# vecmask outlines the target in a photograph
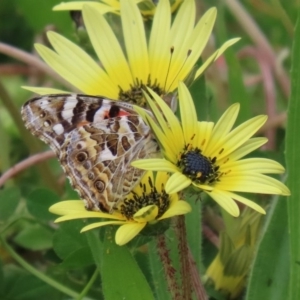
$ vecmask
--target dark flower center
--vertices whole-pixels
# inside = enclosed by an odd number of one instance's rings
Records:
[[[201,154],[201,150],[197,148],[193,149],[189,149],[188,145],[181,155],[179,160],[177,164],[180,168],[183,174],[185,175],[193,181],[197,183],[211,183],[215,182],[218,178],[220,174],[218,171],[219,167],[215,165],[216,158],[211,159]]]
[[[149,205],[156,205],[158,208],[158,214],[156,218],[157,219],[163,215],[168,209],[170,204],[170,200],[169,196],[165,191],[163,187],[161,193],[158,192],[156,188],[153,184],[151,178],[149,177],[150,192],[146,193],[146,188],[145,184],[140,183],[140,186],[143,190],[142,195],[138,195],[132,191],[129,199],[128,195],[120,206],[120,211],[128,220],[132,220],[135,213],[140,210],[140,209]]]

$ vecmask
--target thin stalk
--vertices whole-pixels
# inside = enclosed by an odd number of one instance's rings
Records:
[[[289,77],[287,73],[281,64],[279,64],[275,53],[266,37],[252,17],[249,14],[243,6],[241,2],[236,0],[226,0],[225,2],[227,6],[231,12],[235,17],[244,30],[258,47],[264,57],[268,60],[271,65],[280,86],[286,98],[288,98],[290,93],[290,81]]]
[[[30,273],[46,283],[54,288],[67,295],[73,298],[77,299],[80,295],[78,293],[65,286],[51,278],[34,268],[29,264],[20,256],[8,245],[3,237],[0,237],[0,240],[2,244],[5,249],[11,256],[13,258],[26,270]]]
[[[178,244],[180,259],[180,269],[182,285],[182,299],[185,300],[190,300],[192,297],[191,279],[190,272],[190,265],[188,257],[188,249],[187,238],[186,233],[185,220],[184,216],[178,216],[176,219],[175,230],[178,240]]]
[[[97,278],[99,274],[99,270],[97,267],[94,272],[89,281],[79,295],[76,299],[76,300],[80,300],[84,298],[94,283]]]
[[[0,178],[0,187],[5,184],[5,182],[19,173],[24,170],[31,166],[48,159],[51,158],[55,157],[55,153],[51,150],[44,152],[33,155],[29,157],[7,170]]]
[[[41,72],[48,75],[58,82],[70,89],[70,91],[74,91],[74,87],[59,75],[46,64],[41,60],[37,57],[31,54],[14,47],[10,45],[8,45],[4,43],[0,43],[0,53],[7,55],[7,56],[12,57],[26,64],[27,64]]]
[[[189,248],[188,250],[188,256],[190,272],[191,276],[191,280],[196,297],[197,300],[208,300],[208,296],[207,295],[204,287],[201,281],[201,278],[199,273],[197,267],[196,263],[190,250]]]
[[[159,235],[157,238],[157,248],[158,254],[162,263],[166,279],[167,279],[168,290],[170,291],[172,299],[175,300],[180,300],[184,299],[181,296],[180,290],[176,279],[176,269],[172,266],[172,262],[170,256],[170,251],[167,247],[166,240],[164,235]]]

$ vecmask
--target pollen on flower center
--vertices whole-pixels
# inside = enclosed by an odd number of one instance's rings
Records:
[[[138,193],[131,192],[130,196],[125,198],[123,202],[120,206],[120,210],[121,214],[127,218],[128,220],[132,220],[135,213],[139,211],[140,209],[149,205],[156,205],[158,208],[158,214],[156,218],[157,219],[162,216],[169,207],[170,203],[170,198],[163,188],[161,192],[158,192],[156,188],[153,184],[151,178],[149,177],[150,192],[146,193],[146,188],[145,184],[140,183],[140,186],[143,191],[141,195],[136,194]]]
[[[192,180],[198,183],[212,183],[217,180],[220,175],[218,171],[219,167],[215,165],[215,159],[211,159],[203,155],[202,154],[200,149],[197,148],[193,149],[186,149],[181,156],[177,164],[181,169],[183,174],[184,174]]]
[[[156,80],[155,81],[151,80],[150,75],[149,76],[146,84],[141,81],[140,82],[137,78],[137,82],[133,85],[132,84],[130,89],[125,91],[124,90],[120,88],[119,93],[118,99],[122,101],[134,104],[144,108],[148,107],[147,106],[147,102],[143,94],[143,90],[145,90],[145,86],[149,87],[153,90],[159,95],[163,95],[164,93],[164,89],[160,87]]]

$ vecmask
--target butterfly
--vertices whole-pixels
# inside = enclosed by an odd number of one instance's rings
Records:
[[[65,173],[73,187],[84,201],[87,209],[113,213],[118,203],[134,188],[145,171],[130,166],[132,161],[149,157],[158,151],[158,146],[148,126],[129,103],[114,100],[96,96],[89,96],[77,94],[54,94],[34,98],[23,105],[21,112],[26,127],[33,134],[50,146],[56,154]]]

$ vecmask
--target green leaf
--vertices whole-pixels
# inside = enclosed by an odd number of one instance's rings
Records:
[[[291,86],[291,95],[289,103],[286,142],[286,156],[288,175],[288,185],[291,191],[291,195],[288,202],[288,211],[290,242],[291,253],[290,260],[290,280],[289,299],[300,299],[300,269],[299,265],[300,259],[300,220],[299,216],[300,208],[300,188],[300,174],[299,170],[300,162],[300,141],[299,137],[300,119],[300,69],[300,61],[299,57],[300,49],[300,10],[298,10],[298,18],[294,35],[294,41],[292,55]]]
[[[19,203],[20,199],[20,192],[18,188],[16,187],[11,187],[7,188],[3,189],[5,190],[0,190],[0,219],[1,221],[5,221],[9,219],[15,211]]]
[[[66,269],[80,269],[86,266],[94,264],[94,262],[93,257],[92,257],[90,248],[87,246],[77,249],[69,254],[60,265],[62,267]]]
[[[264,234],[258,248],[257,253],[249,279],[249,283],[248,287],[246,300],[255,300],[259,299],[270,300],[280,300],[285,299],[288,291],[289,273],[289,266],[288,262],[289,252],[289,246],[287,222],[287,202],[285,198],[282,197],[273,201],[271,210],[269,210],[267,215],[268,219],[265,225]]]
[[[193,98],[198,120],[207,120],[207,116],[209,115],[210,107],[210,100],[208,96],[207,98],[206,91],[205,80],[205,76],[202,75],[195,80],[197,81],[194,81],[189,89],[191,94]]]
[[[202,253],[201,255],[202,249],[201,250],[202,240],[202,226],[201,221],[202,217],[201,212],[201,205],[202,203],[195,197],[191,197],[187,200],[192,207],[192,211],[186,215],[186,227],[188,244],[199,271],[200,273],[200,268],[202,264]]]
[[[45,283],[47,288],[50,287],[55,289],[69,296],[73,299],[77,299],[79,295],[73,290],[67,287],[67,285],[63,284],[48,276],[45,271],[41,271],[32,266],[31,264],[26,262],[12,247],[10,247],[4,239],[0,237],[3,248],[8,252],[11,257],[22,266],[25,270],[33,275],[35,279],[37,278],[43,282],[43,284]],[[25,285],[27,280],[22,280],[22,284],[24,283],[25,288],[30,287],[29,294],[37,291],[37,296],[33,298],[33,295],[26,295],[26,292],[22,293],[22,287],[17,283],[15,278],[20,279],[20,276],[13,278],[12,277],[11,282],[8,282],[7,286],[9,290],[13,292],[17,292],[17,297],[13,296],[1,297],[1,299],[29,299],[31,300],[36,299],[40,299],[38,295],[44,297],[44,295],[40,288],[43,285],[38,283],[37,282],[36,287],[32,287],[31,288],[29,284]],[[57,296],[52,297],[48,291],[48,295],[50,299],[57,299]],[[6,272],[4,276],[7,282],[9,277]],[[12,288],[13,284],[17,285]],[[3,293],[6,295],[6,292]]]
[[[39,188],[41,189],[37,189],[28,196],[27,201],[27,206],[30,213],[34,216],[40,220],[45,221],[49,221],[54,219],[56,215],[54,215],[49,212],[49,207],[60,200],[60,199],[56,194],[51,191],[47,189],[43,189]]]
[[[52,287],[48,285],[38,278],[12,265],[8,266],[4,269],[5,275],[3,283],[3,287],[0,291],[0,298],[3,299],[21,300],[50,299],[59,299],[59,295],[61,298],[61,293]]]
[[[44,28],[50,24],[52,24],[61,31],[65,33],[71,31],[72,27],[72,22],[68,12],[56,12],[52,10],[53,6],[61,2],[61,1],[56,0],[38,1],[38,2],[30,0],[24,0],[20,1],[15,1],[18,6],[18,10],[22,13],[29,25],[36,31],[41,32]]]
[[[144,275],[140,269],[137,263],[126,246],[120,246],[116,245],[114,238],[115,231],[110,228],[106,228],[106,233],[102,253],[102,264],[101,273],[103,288],[103,292],[106,300],[125,299],[141,299],[141,294],[143,300],[154,299],[151,289]]]
[[[86,240],[91,250],[94,260],[95,263],[98,267],[100,271],[102,267],[102,262],[101,255],[103,247],[103,244],[99,236],[99,231],[104,230],[106,229],[104,228],[100,228],[98,232],[98,230],[94,230],[88,231],[84,233]]]
[[[35,251],[48,249],[52,247],[52,239],[53,233],[48,229],[38,224],[33,224],[35,225],[28,225],[19,232],[14,238],[14,242],[20,246],[24,247],[24,248],[33,250]]]
[[[3,290],[4,282],[4,270],[3,272],[4,267],[1,258],[0,261],[0,291],[2,291]],[[1,296],[1,292],[0,293],[0,297]]]
[[[58,256],[62,259],[67,259],[70,254],[77,250],[81,249],[85,246],[89,246],[86,239],[85,234],[79,232],[84,225],[83,220],[73,220],[58,224],[60,226],[55,233],[53,239],[53,247]]]

